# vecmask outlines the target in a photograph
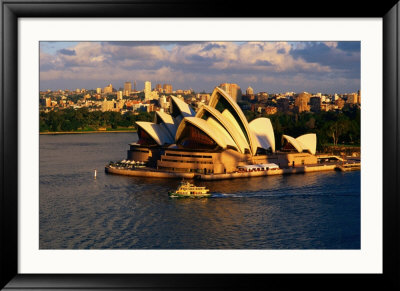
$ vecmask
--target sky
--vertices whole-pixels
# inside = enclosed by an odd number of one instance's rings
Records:
[[[138,90],[143,90],[145,81],[151,81],[153,89],[158,84],[172,84],[173,89],[192,89],[198,92],[210,92],[221,83],[237,83],[244,93],[249,86],[257,92],[279,93],[288,91],[317,93],[318,92],[330,94],[355,92],[360,89],[360,41],[330,42],[152,42],[132,42],[124,41],[122,42],[40,42],[40,90],[74,89],[78,88],[93,89],[106,86],[111,83],[117,89],[123,86],[125,81],[136,82]]]

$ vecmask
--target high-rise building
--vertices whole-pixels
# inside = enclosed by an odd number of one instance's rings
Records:
[[[218,87],[222,89],[230,95],[236,102],[241,100],[242,98],[242,93],[240,88],[237,84],[233,83],[223,83],[218,86]]]
[[[152,91],[151,88],[151,83],[150,81],[146,81],[145,84],[144,92],[145,96],[145,101],[147,101],[157,99],[159,98],[158,93],[157,91]]]
[[[356,93],[350,93],[352,94],[348,94],[347,99],[347,103],[351,104],[355,104],[358,103],[358,94]]]
[[[132,90],[132,86],[131,82],[125,82],[124,85],[124,96],[130,96]]]
[[[117,94],[117,100],[122,100],[123,98],[123,92],[122,91],[118,91]]]
[[[145,81],[144,92],[145,96],[145,100],[150,100],[151,98],[150,99],[151,91],[151,82],[149,81]]]
[[[155,90],[159,92],[160,94],[163,90],[162,85],[160,84],[156,84]]]
[[[246,96],[248,100],[254,100],[255,96],[254,97],[254,92],[253,88],[249,86],[246,90]]]
[[[96,91],[97,94],[101,94],[102,90],[101,88],[97,88]]]
[[[308,92],[305,92],[301,93],[296,97],[294,105],[297,112],[310,111],[310,107],[308,104],[310,100],[311,94],[307,93]]]
[[[52,101],[50,97],[43,97],[45,98],[41,98],[40,101],[40,105],[44,106],[45,107],[51,107],[51,103]]]
[[[171,84],[164,84],[163,87],[165,93],[171,93],[173,92],[173,88]]]
[[[113,88],[112,84],[107,85],[109,86],[104,87],[103,91],[105,94],[112,93],[113,89]]]
[[[315,96],[310,98],[310,110],[313,112],[320,112],[321,110],[321,97],[317,96]]]

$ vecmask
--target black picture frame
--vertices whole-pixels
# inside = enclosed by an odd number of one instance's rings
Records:
[[[22,0],[1,0],[2,45],[1,50],[1,92],[0,147],[1,151],[0,162],[1,195],[0,206],[1,232],[0,285],[4,290],[15,289],[103,289],[190,290],[216,290],[238,288],[245,290],[264,289],[279,290],[293,288],[323,290],[328,287],[343,290],[354,288],[375,288],[381,290],[400,290],[399,223],[399,180],[399,137],[400,130],[399,108],[399,19],[400,7],[397,1],[383,1],[369,5],[360,1],[353,6],[349,6],[349,1],[336,1],[329,9],[323,1],[299,1],[292,3],[283,2],[268,9],[262,8],[262,4],[254,1],[247,1],[238,7],[226,2],[203,0],[196,1],[168,0],[133,1],[129,0],[88,0],[81,2],[74,0],[54,1]],[[215,274],[136,274],[128,275],[62,274],[58,275],[40,274],[18,274],[18,106],[18,18],[23,17],[206,17],[375,17],[383,19],[383,150],[383,274]]]

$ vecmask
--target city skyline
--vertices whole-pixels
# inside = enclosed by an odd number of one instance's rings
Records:
[[[187,89],[191,88],[198,92],[204,91],[209,92],[219,83],[229,82],[238,84],[244,92],[250,85],[256,92],[266,91],[272,93],[278,93],[287,91],[302,92],[347,93],[357,91],[360,87],[360,42],[349,42],[344,42],[40,42],[40,90],[72,89],[79,88],[94,89],[112,83],[115,88],[124,87],[124,83],[136,81],[139,90],[143,90],[145,81],[151,81],[152,85],[159,83],[169,83],[175,88]]]

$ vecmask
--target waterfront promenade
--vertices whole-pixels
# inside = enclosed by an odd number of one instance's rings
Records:
[[[215,180],[219,180],[243,178],[277,175],[282,175],[306,173],[312,172],[331,171],[337,170],[342,171],[360,170],[361,164],[358,160],[352,162],[320,164],[274,169],[263,171],[237,172],[222,174],[202,174],[190,172],[189,173],[181,172],[167,172],[145,167],[145,168],[130,169],[122,167],[105,166],[105,173],[142,177],[158,178],[193,179],[206,180],[210,181]]]

